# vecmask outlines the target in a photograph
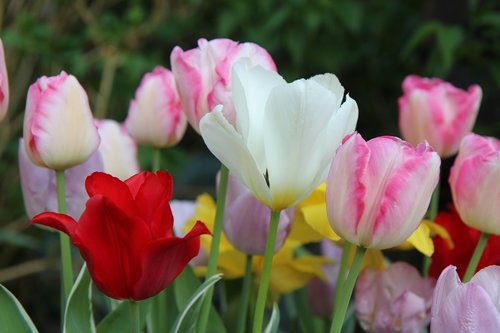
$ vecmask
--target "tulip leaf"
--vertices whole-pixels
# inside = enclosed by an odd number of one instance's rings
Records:
[[[188,265],[183,271],[177,278],[174,282],[175,299],[177,303],[177,309],[183,309],[190,298],[196,291],[200,286],[200,282],[194,273],[193,269]],[[207,326],[206,331],[208,333],[225,333],[226,331],[225,327],[221,318],[218,313],[212,305],[210,310],[209,319],[210,325]]]
[[[128,302],[122,302],[101,321],[97,326],[97,333],[120,332],[130,332],[130,311]],[[143,327],[150,309],[151,298],[139,302],[140,316],[140,326]]]
[[[197,318],[200,311],[201,306],[203,299],[203,297],[212,286],[222,278],[222,274],[217,274],[209,278],[195,291],[187,302],[177,318],[175,323],[171,330],[171,333],[180,333],[195,332],[196,328]]]
[[[2,332],[31,333],[38,332],[32,321],[20,303],[13,294],[8,291],[4,286],[0,284],[0,320]]]
[[[92,309],[92,303],[91,299],[92,295],[92,285],[90,275],[85,264],[83,266],[77,278],[69,295],[64,315],[64,333],[94,333],[96,332]]]
[[[280,314],[278,305],[276,303],[273,305],[273,309],[268,323],[263,332],[266,333],[274,333],[278,332],[279,325],[280,319]]]

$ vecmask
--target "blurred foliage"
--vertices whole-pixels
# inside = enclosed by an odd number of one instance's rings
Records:
[[[55,75],[64,70],[76,76],[87,91],[95,114],[99,118],[125,119],[129,102],[143,74],[159,64],[169,67],[170,52],[176,44],[186,49],[195,47],[197,38],[227,37],[235,40],[256,42],[268,50],[275,60],[281,73],[289,80],[326,72],[334,72],[360,107],[358,130],[367,138],[385,134],[397,135],[397,99],[401,94],[400,84],[406,75],[413,73],[425,76],[438,76],[464,88],[473,83],[479,83],[485,92],[475,131],[499,137],[500,121],[497,109],[500,85],[500,5],[494,0],[391,1],[383,0],[265,0],[243,1],[217,0],[124,1],[118,0],[0,0],[0,36],[4,42],[11,89],[11,104],[7,117],[0,125],[0,269],[21,263],[37,263],[24,269],[29,273],[54,266],[52,261],[39,263],[40,252],[49,258],[56,251],[51,234],[40,241],[34,241],[42,231],[32,228],[26,230],[27,218],[24,212],[17,168],[17,140],[22,134],[23,111],[28,86],[42,75]],[[191,129],[179,146],[163,154],[163,162],[175,174],[177,196],[193,198],[213,185],[213,174],[219,165],[207,152],[198,136]],[[44,304],[44,298],[35,300],[28,295],[37,287],[32,284],[25,289],[17,285],[20,298],[31,306]],[[144,167],[148,166],[151,151],[142,148],[140,157]],[[27,278],[0,275],[0,279],[16,279],[22,287],[29,283]],[[36,323],[42,321],[48,310],[43,308],[33,315]],[[50,295],[53,287],[38,296]],[[49,278],[58,278],[53,270]]]

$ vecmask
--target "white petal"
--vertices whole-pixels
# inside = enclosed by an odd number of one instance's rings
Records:
[[[265,109],[265,105],[271,90],[276,86],[286,84],[286,81],[278,74],[272,71],[267,70],[260,66],[251,67],[251,63],[247,59],[243,59],[233,65],[232,80],[232,91],[236,114],[236,123],[237,129],[258,165],[261,174],[265,172],[265,166],[263,162],[265,159],[262,127]]]
[[[313,80],[321,85],[328,90],[333,92],[336,95],[337,99],[337,103],[336,108],[340,107],[344,94],[344,89],[340,82],[339,81],[336,75],[329,73],[327,73],[323,74],[317,75],[309,79]]]
[[[263,175],[259,172],[256,162],[245,145],[241,136],[227,120],[222,113],[222,106],[218,105],[214,110],[203,117],[200,122],[200,130],[205,143],[209,149],[232,173],[250,189],[257,198],[265,204],[269,205],[271,198],[269,190]]]

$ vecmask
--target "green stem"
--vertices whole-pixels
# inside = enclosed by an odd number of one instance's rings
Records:
[[[157,147],[153,148],[152,168],[153,173],[154,172],[158,172],[156,171],[160,170],[161,158],[161,148],[155,148]]]
[[[62,265],[62,277],[65,295],[65,299],[68,298],[73,285],[73,275],[72,264],[71,251],[70,240],[68,236],[60,231],[60,234],[61,261]],[[56,171],[56,183],[57,191],[58,207],[59,213],[66,214],[65,182],[64,175],[64,170],[59,170],[61,171]]]
[[[480,237],[470,261],[465,274],[463,278],[463,282],[465,283],[469,281],[471,279],[475,272],[480,259],[487,243],[488,238],[489,234],[483,232]]]
[[[280,211],[272,211],[270,220],[268,236],[265,250],[263,266],[258,292],[254,316],[253,327],[253,333],[261,333],[262,331],[263,322],[265,307],[272,264],[272,261],[274,253],[276,236],[279,222]]]
[[[434,222],[438,212],[440,192],[440,183],[438,183],[432,195],[430,204],[427,215],[428,219],[432,222]],[[422,270],[423,274],[424,277],[428,277],[429,271],[430,266],[432,261],[432,257],[424,256],[424,261]]]
[[[130,332],[133,333],[140,333],[141,329],[140,324],[140,318],[139,303],[135,301],[131,300],[128,301],[129,305],[130,326]]]
[[[243,333],[245,332],[247,316],[248,312],[249,299],[251,290],[252,280],[252,255],[248,254],[246,256],[246,260],[245,273],[243,281],[241,299],[240,303],[240,307],[238,317],[238,324],[236,332],[239,333]]]
[[[227,191],[228,175],[229,172],[226,166],[221,165],[221,171],[218,196],[217,195],[216,212],[211,245],[208,263],[206,278],[213,276],[216,272],[219,252],[219,248],[222,230],[222,225]],[[208,320],[209,313],[212,302],[213,290],[212,286],[207,292],[204,298],[200,314],[198,318],[197,331],[201,333],[205,332]]]
[[[344,291],[342,294],[341,300],[334,312],[334,315],[331,328],[329,333],[340,333],[343,325],[344,319],[349,302],[356,280],[361,268],[361,266],[366,249],[361,247],[354,247],[355,253],[354,259],[349,272],[348,276],[345,281]]]
[[[336,309],[340,304],[343,293],[343,287],[346,277],[346,272],[348,264],[349,258],[350,253],[352,248],[352,244],[346,241],[345,240],[343,247],[342,255],[337,279],[337,283],[335,295],[335,300],[332,309],[332,318],[334,317]]]

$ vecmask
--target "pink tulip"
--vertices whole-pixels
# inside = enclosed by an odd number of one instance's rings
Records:
[[[439,179],[440,157],[425,143],[414,148],[408,143],[396,137],[379,137],[366,142],[359,134],[355,133],[345,138],[343,144],[339,147],[333,160],[327,181],[326,196],[327,211],[330,224],[336,233],[348,241],[362,247],[382,249],[393,247],[402,243],[416,230],[428,207],[432,193]]]
[[[500,288],[500,266],[489,266],[476,273],[468,283],[462,284],[458,276],[455,266],[448,266],[441,274],[437,282],[434,293],[432,305],[431,333],[441,333],[445,332],[462,333],[473,333],[500,332]]]
[[[397,262],[390,265],[385,271],[375,271],[369,268],[362,271],[356,283],[355,292],[356,315],[363,329],[369,332],[378,333],[418,333],[429,323],[433,290],[436,281],[431,278],[422,278],[417,270],[412,266],[404,262]],[[453,332],[451,331],[439,331],[443,332]]]
[[[237,178],[230,174],[228,180],[228,186],[225,210],[223,224],[223,229],[227,239],[237,249],[242,252],[254,255],[264,255],[268,234],[271,210],[257,199],[246,186],[241,183]],[[289,209],[280,213],[280,219],[275,244],[275,252],[279,250],[283,245],[291,229],[291,225],[294,209]]]
[[[324,265],[322,269],[327,279],[326,282],[316,277],[312,278],[306,286],[307,298],[308,303],[311,310],[314,314],[328,318],[332,315],[332,303],[335,298],[338,274],[340,267],[342,248],[329,240],[325,239],[321,243],[321,254],[325,257],[334,260],[336,263],[329,265]]]
[[[112,175],[122,180],[125,180],[140,171],[137,153],[137,145],[133,138],[128,133],[124,127],[114,120],[104,119],[106,120],[96,120],[96,124],[101,140],[99,147],[99,151],[103,161],[104,167],[104,172]]]
[[[500,235],[500,140],[492,137],[484,137],[474,134],[469,134],[462,141],[459,152],[450,173],[449,182],[455,206],[462,220],[469,226],[485,232]]]
[[[9,103],[9,90],[8,75],[5,60],[3,44],[0,38],[0,122],[4,118],[7,112],[8,107]]]
[[[56,178],[54,170],[35,165],[28,157],[23,139],[19,140],[18,154],[20,181],[26,211],[29,218],[46,211],[57,212],[58,210],[56,183]],[[99,153],[95,152],[87,160],[80,164],[65,170],[66,199],[68,215],[72,216],[74,219],[78,219],[84,210],[88,197],[85,187],[85,178],[96,171],[103,171],[103,165],[101,157]]]
[[[63,71],[58,76],[48,77],[43,76],[30,86],[27,98],[24,122],[24,142],[29,158],[37,165],[56,170],[62,170],[79,164],[88,159],[93,152],[97,150],[100,141],[89,104],[86,93],[75,77],[67,74]]]
[[[416,146],[426,140],[441,157],[449,157],[457,152],[461,139],[472,130],[478,111],[482,95],[482,89],[477,85],[471,85],[466,92],[455,87],[451,84],[436,78],[431,79],[410,75],[404,79],[402,86],[404,94],[399,100],[399,126],[403,138]]]
[[[135,98],[131,101],[128,114],[125,125],[131,136],[140,144],[148,145],[159,148],[172,146],[178,143],[182,138],[185,132],[187,124],[186,117],[182,111],[181,103],[179,97],[172,72],[158,65],[151,73],[145,74],[135,94]]]
[[[235,124],[235,114],[234,107],[231,97],[231,67],[237,60],[248,57],[252,66],[259,65],[266,69],[276,71],[276,67],[273,60],[266,50],[254,43],[238,43],[229,39],[216,39],[208,41],[204,39],[198,39],[198,47],[184,52],[178,45],[171,53],[171,64],[184,111],[192,127],[199,133],[199,122],[203,115],[209,112],[218,104],[222,104],[224,114],[230,123]]]

